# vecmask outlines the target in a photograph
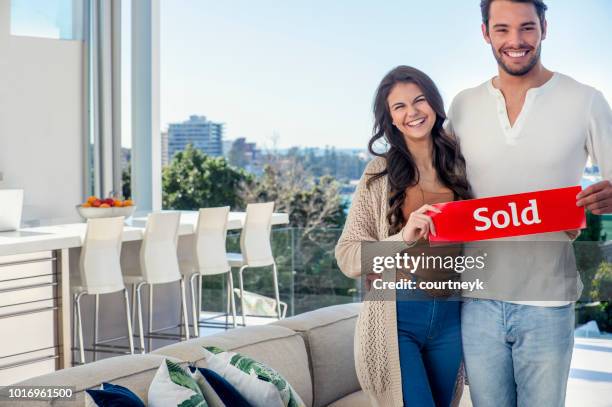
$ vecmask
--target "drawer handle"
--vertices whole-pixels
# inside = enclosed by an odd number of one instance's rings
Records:
[[[56,310],[59,308],[56,306],[51,306],[49,307],[43,307],[30,310],[12,313],[0,315],[0,319],[4,319],[9,318],[26,315],[44,312]]]
[[[5,267],[17,265],[27,264],[43,262],[54,261],[56,260],[56,257],[51,257],[47,258],[37,259],[28,260],[24,260],[7,263],[0,263],[0,267]]]
[[[57,286],[59,282],[53,282],[49,283],[43,283],[28,285],[10,288],[4,289],[0,289],[0,294],[8,292],[12,292],[25,290],[44,287],[51,286]]]
[[[18,367],[35,363],[47,360],[53,359],[57,359],[60,357],[57,355],[50,355],[41,357],[35,358],[33,358],[26,360],[5,365],[0,365],[0,370],[4,370]]]

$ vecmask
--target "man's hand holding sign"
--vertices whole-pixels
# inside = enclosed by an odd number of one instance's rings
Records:
[[[598,215],[612,213],[612,182],[609,180],[604,180],[590,186],[583,190],[576,196],[577,200],[577,206],[584,207],[589,210],[594,214]]]

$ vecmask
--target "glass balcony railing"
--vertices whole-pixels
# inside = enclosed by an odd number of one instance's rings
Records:
[[[359,281],[348,278],[339,270],[334,255],[334,249],[342,230],[338,228],[330,229],[310,229],[286,227],[272,229],[272,245],[278,272],[280,299],[287,304],[287,317],[327,306],[359,301],[358,291]],[[203,281],[202,308],[206,310],[223,312],[226,304],[225,276],[206,276]],[[274,299],[273,280],[271,267],[247,269],[243,274],[245,290]],[[229,233],[228,238],[227,252],[240,252],[239,233]],[[236,270],[234,274],[235,287],[238,287]]]

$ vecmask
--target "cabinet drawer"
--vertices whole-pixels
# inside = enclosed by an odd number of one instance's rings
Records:
[[[9,281],[0,281],[0,316],[5,314],[3,307],[45,300],[52,299],[56,296],[55,289],[57,284],[53,275],[42,276]]]
[[[0,386],[4,386],[20,382],[38,376],[50,373],[56,371],[56,364],[57,360],[56,355],[53,349],[47,349],[15,356],[6,359],[0,359]]]
[[[49,257],[44,259],[40,259],[18,263],[6,263],[0,264],[0,282],[7,281],[19,281],[19,279],[27,278],[51,274],[54,272],[54,262],[53,258]]]
[[[7,317],[0,317],[0,332],[2,332],[2,345],[0,348],[0,358],[41,349],[54,347],[56,335],[55,326],[55,310],[51,309],[46,309],[42,311]]]

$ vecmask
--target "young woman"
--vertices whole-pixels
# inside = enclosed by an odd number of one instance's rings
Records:
[[[472,197],[466,177],[465,164],[457,143],[442,127],[446,117],[441,96],[432,80],[422,72],[409,66],[399,66],[385,76],[378,87],[374,102],[375,123],[373,136],[369,142],[369,152],[377,157],[369,163],[356,190],[346,224],[336,248],[336,258],[343,273],[354,278],[361,277],[361,243],[367,241],[381,241],[402,242],[403,248],[418,245],[426,250],[428,236],[436,231],[427,211],[438,211],[432,204]],[[365,301],[357,323],[355,343],[356,368],[361,385],[375,406],[448,406],[459,402],[463,386],[460,370],[461,360],[460,301],[450,301],[430,293],[421,294],[422,300],[401,301],[406,292],[397,292],[391,301],[374,297]],[[386,142],[386,152],[375,152],[375,144],[380,141]],[[418,270],[416,276],[420,279],[436,278],[431,274]],[[400,278],[394,275],[383,279]]]

